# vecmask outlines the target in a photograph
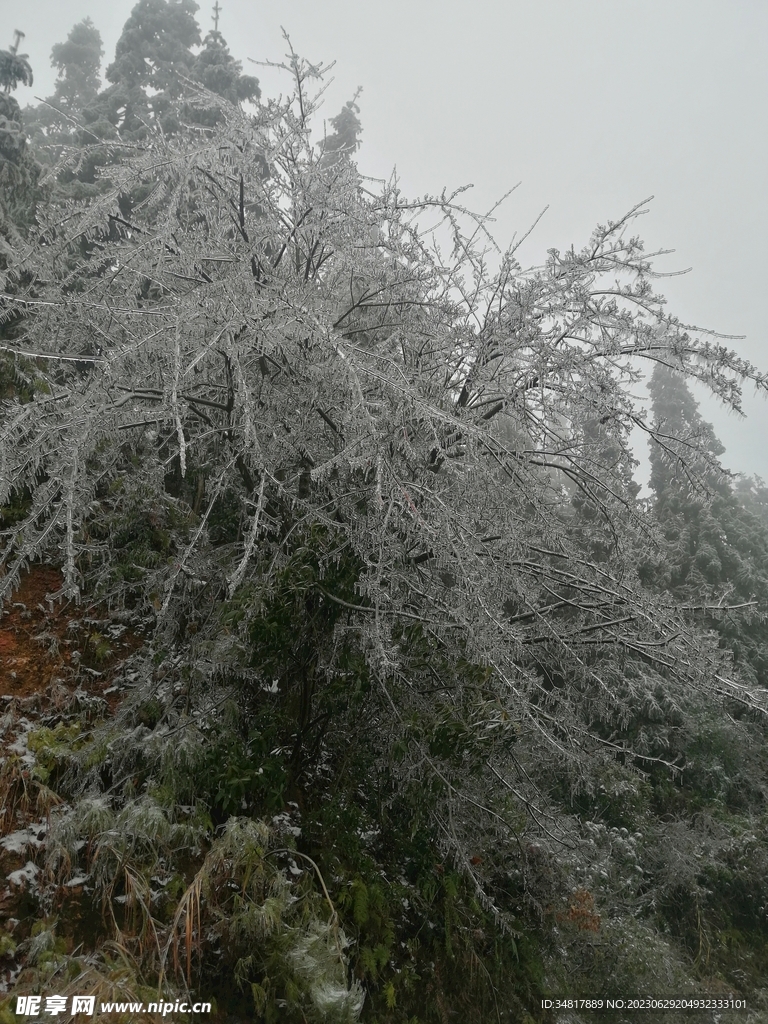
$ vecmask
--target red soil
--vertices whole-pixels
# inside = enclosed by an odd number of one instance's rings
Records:
[[[59,590],[62,584],[61,574],[55,568],[35,564],[22,578],[20,585],[0,615],[0,696],[23,698],[41,693],[54,683],[70,686],[75,682],[96,694],[108,687],[113,668],[141,644],[141,640],[126,630],[117,638],[102,634],[105,625],[96,618],[99,612],[87,611],[71,602],[54,604],[46,600],[47,596]]]

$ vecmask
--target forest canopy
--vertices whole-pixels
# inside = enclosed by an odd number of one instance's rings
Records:
[[[471,212],[462,189],[409,200],[394,178],[376,185],[357,171],[358,97],[324,128],[317,107],[325,70],[289,51],[282,66],[293,91],[273,100],[233,60],[218,30],[201,40],[193,3],[139,0],[99,88],[99,33],[85,21],[53,53],[61,77],[49,104],[18,115],[2,173],[18,182],[25,209],[4,208],[0,342],[1,596],[8,604],[32,564],[60,566],[63,586],[49,600],[120,625],[143,639],[118,672],[122,701],[60,719],[79,726],[47,747],[46,787],[57,794],[34,893],[54,958],[26,953],[19,991],[45,991],[53,972],[69,971],[100,993],[157,989],[214,995],[224,1019],[326,1021],[540,1020],[546,995],[756,993],[768,964],[765,752],[768,525],[717,461],[722,450],[684,383],[694,379],[735,410],[745,381],[765,391],[767,377],[713,334],[689,328],[668,312],[634,222],[646,204],[598,227],[581,249],[551,250],[543,265],[527,269],[491,238],[489,218]],[[100,923],[42,909],[73,877],[104,910]],[[650,442],[653,498],[640,499],[633,446],[640,434]],[[636,396],[647,378],[653,407]]]

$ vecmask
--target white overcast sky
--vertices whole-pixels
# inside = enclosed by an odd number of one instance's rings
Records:
[[[767,0],[472,0],[281,0],[221,0],[220,29],[246,71],[259,77],[267,95],[289,89],[272,71],[248,65],[247,60],[281,60],[286,50],[280,26],[289,31],[295,50],[315,63],[337,61],[323,113],[331,118],[361,85],[360,113],[364,130],[359,165],[363,173],[387,178],[395,165],[405,194],[415,195],[473,182],[467,205],[483,212],[515,183],[522,183],[498,214],[494,232],[503,249],[514,232],[523,233],[546,204],[548,212],[518,254],[524,265],[541,262],[548,248],[582,247],[596,223],[618,218],[647,196],[656,196],[637,228],[650,249],[675,248],[657,267],[669,271],[693,267],[690,274],[658,283],[671,312],[687,322],[747,338],[732,345],[768,372],[765,307],[768,297],[768,6]],[[21,105],[52,92],[51,46],[64,40],[74,23],[89,15],[103,36],[107,64],[135,0],[0,0],[7,47],[16,27],[26,33],[23,45],[35,73],[35,87],[16,92]],[[746,420],[728,414],[696,392],[727,450],[723,460],[731,470],[768,475],[768,399],[745,389]],[[197,18],[204,33],[211,26],[212,4],[202,4]]]

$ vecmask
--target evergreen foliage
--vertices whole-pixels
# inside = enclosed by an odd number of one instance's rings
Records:
[[[99,92],[101,59],[103,55],[101,35],[91,21],[87,18],[74,26],[66,41],[52,47],[51,62],[58,72],[53,94],[44,103],[25,109],[25,123],[36,152],[41,162],[51,165],[60,157],[63,145],[76,143],[84,113],[95,101]]]
[[[17,53],[15,48],[0,51],[0,153],[0,285],[5,286],[5,273],[12,258],[12,251],[33,220],[39,174],[39,166],[29,150],[19,105],[10,93],[20,84],[33,85],[33,74],[26,55]]]
[[[99,170],[122,160],[125,143],[141,138],[151,125],[169,133],[178,130],[181,124],[210,124],[219,116],[216,103],[204,103],[205,89],[235,104],[259,99],[258,79],[243,74],[241,64],[232,57],[220,31],[209,32],[200,47],[200,33],[195,19],[196,3],[167,0],[140,0],[133,10],[118,41],[115,58],[105,72],[109,85],[99,91],[99,71],[103,52],[99,32],[88,18],[74,26],[66,42],[53,47],[52,63],[59,73],[54,94],[40,106],[27,108],[26,124],[39,158],[47,164],[57,164],[56,185],[63,195],[77,200],[109,187],[109,179]],[[185,98],[191,87],[196,96],[192,103]],[[122,201],[123,208],[132,200],[126,195]]]
[[[150,121],[156,119],[158,123],[171,130],[176,126],[172,113],[173,101],[179,97],[182,87],[179,75],[188,75],[194,62],[193,47],[200,44],[200,32],[194,16],[199,7],[193,0],[139,0],[128,19],[116,46],[115,59],[107,68],[106,77],[111,84],[100,98],[100,105],[109,111],[109,120],[118,127],[123,138],[143,137]]]
[[[192,78],[210,91],[234,104],[247,101],[254,102],[261,96],[258,80],[251,76],[243,75],[241,64],[232,57],[221,33],[217,31],[211,31],[205,37],[202,48],[196,57],[191,69]]]
[[[8,50],[0,50],[0,86],[7,95],[17,88],[20,83],[29,86],[33,84],[33,73],[26,54],[19,54],[16,46]]]
[[[326,163],[334,163],[346,156],[351,157],[361,145],[359,136],[362,130],[358,115],[360,110],[356,102],[359,90],[354,99],[347,102],[340,113],[330,120],[334,132],[325,138],[322,145],[322,150]]]
[[[51,55],[51,63],[58,71],[58,79],[55,86],[54,99],[58,100],[65,109],[75,112],[80,112],[96,98],[100,85],[100,70],[103,53],[101,35],[88,17],[81,22],[74,26],[65,42],[54,46]]]
[[[653,449],[651,460],[651,486],[655,494],[656,514],[663,525],[666,542],[663,559],[654,570],[660,587],[694,608],[708,627],[717,629],[723,644],[731,650],[741,673],[764,688],[768,683],[768,655],[765,610],[768,605],[768,531],[764,522],[740,503],[728,477],[717,461],[723,450],[710,425],[701,419],[696,404],[683,378],[661,365],[654,372],[650,386],[654,414],[659,432],[666,435],[663,446]],[[740,614],[728,613],[728,607],[735,607]]]
[[[741,475],[734,482],[734,491],[740,503],[760,519],[764,524],[768,525],[768,487],[763,479],[758,476],[752,477]]]

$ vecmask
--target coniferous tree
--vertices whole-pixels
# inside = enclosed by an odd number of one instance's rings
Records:
[[[55,45],[51,54],[51,63],[58,71],[58,77],[52,97],[68,112],[79,113],[95,100],[100,88],[100,71],[103,54],[102,40],[99,32],[90,19],[87,18],[73,27],[66,41]]]
[[[62,145],[79,143],[78,133],[83,122],[84,111],[94,103],[99,92],[101,59],[103,55],[101,35],[88,17],[74,26],[65,41],[54,46],[51,55],[51,64],[59,72],[53,93],[46,102],[25,109],[25,117],[32,143],[40,157],[51,163],[60,155]]]
[[[17,53],[20,34],[18,32],[16,44],[8,50],[0,50],[0,273],[7,270],[12,240],[27,230],[34,218],[36,192],[40,169],[30,151],[20,107],[11,93],[19,84],[32,85],[33,75],[26,54]]]
[[[14,44],[7,50],[0,50],[0,88],[6,95],[13,91],[20,83],[30,86],[33,84],[33,73],[26,54],[18,54],[18,45],[25,34],[16,30]]]
[[[141,137],[154,124],[166,131],[176,131],[181,123],[205,125],[218,116],[216,105],[205,102],[206,90],[235,103],[258,100],[260,92],[257,78],[243,74],[241,64],[232,57],[223,36],[216,30],[207,34],[199,51],[200,35],[194,16],[198,8],[192,0],[141,0],[131,12],[117,45],[114,59],[106,71],[107,86],[99,92],[99,70],[103,53],[100,34],[88,18],[74,27],[66,41],[53,47],[52,64],[60,72],[53,95],[46,102],[25,110],[31,141],[38,158],[49,164],[65,158],[57,176],[57,187],[72,198],[85,198],[94,193],[99,168],[120,161],[125,143]]]
[[[360,145],[361,124],[359,118],[360,109],[356,102],[360,89],[354,98],[346,103],[338,115],[332,118],[330,122],[333,129],[332,133],[326,136],[321,145],[324,161],[329,165],[345,157],[352,158]]]
[[[41,168],[30,147],[20,107],[11,93],[20,84],[31,85],[34,77],[26,54],[18,54],[18,46],[23,34],[17,31],[14,45],[8,50],[0,50],[0,171],[0,291],[10,294],[30,283],[18,265],[18,255],[28,233],[33,226],[40,197],[39,183]],[[28,395],[28,375],[17,367],[5,352],[0,351],[0,395]],[[0,341],[13,338],[19,321],[15,314],[5,315],[4,305],[0,303]]]
[[[765,687],[768,683],[768,531],[764,522],[740,501],[728,474],[718,462],[724,450],[711,425],[702,419],[690,389],[681,375],[660,364],[654,370],[649,387],[659,443],[651,451],[651,484],[656,514],[666,542],[656,569],[656,580],[681,603],[697,607],[704,622],[717,631],[747,677]],[[718,607],[739,606],[732,612],[718,611]]]
[[[192,106],[184,100],[192,82],[234,104],[256,101],[260,95],[258,80],[242,73],[242,65],[232,57],[224,38],[217,28],[207,33],[201,47],[200,30],[194,16],[200,7],[192,0],[139,0],[129,16],[117,45],[114,62],[107,68],[106,77],[111,84],[99,97],[96,107],[106,113],[123,140],[141,136],[150,124],[157,124],[166,132],[178,130],[182,120],[203,123],[215,115],[215,105],[206,106],[198,99]]]
[[[742,505],[758,517],[768,527],[768,484],[758,475],[753,476],[739,475],[736,479],[734,485],[734,492]]]
[[[232,57],[223,35],[216,29],[206,34],[201,49],[195,58],[190,71],[190,77],[211,92],[233,104],[257,101],[261,94],[258,81],[255,77],[242,74],[242,64]],[[214,104],[208,112],[209,119],[219,112]],[[203,112],[197,111],[197,121]]]
[[[178,128],[175,104],[182,91],[181,76],[189,76],[195,59],[192,49],[200,44],[200,33],[195,17],[199,5],[192,0],[139,0],[126,22],[116,47],[114,60],[107,69],[106,78],[110,84],[99,96],[98,106],[118,130],[122,139],[141,138],[154,120],[166,131]]]

